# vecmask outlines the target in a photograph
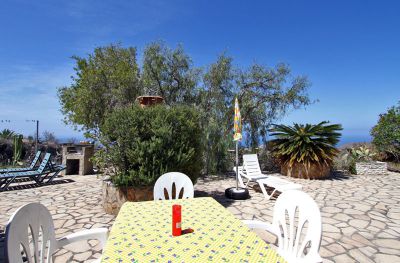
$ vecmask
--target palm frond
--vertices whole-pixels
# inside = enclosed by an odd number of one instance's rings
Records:
[[[341,134],[339,131],[343,129],[340,124],[331,124],[327,121],[323,121],[315,125],[309,124],[300,124],[296,123],[292,126],[282,125],[275,125],[269,130],[271,136],[276,137],[271,142],[273,146],[274,154],[284,163],[291,165],[295,162],[303,163],[307,166],[311,165],[311,163],[331,163],[338,152],[338,151],[335,147],[339,141]]]

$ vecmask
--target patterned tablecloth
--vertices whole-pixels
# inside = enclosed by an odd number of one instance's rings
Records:
[[[119,262],[286,262],[273,249],[226,209],[212,198],[206,197],[180,200],[166,201],[128,202],[123,205],[115,221],[103,253],[102,262],[114,263]],[[176,237],[172,237],[172,204],[182,204],[182,229],[191,228],[195,232]]]

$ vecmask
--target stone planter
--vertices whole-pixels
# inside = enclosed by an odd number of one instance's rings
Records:
[[[281,168],[281,174],[285,175],[289,177],[308,179],[323,179],[329,177],[331,171],[331,167],[328,165],[323,163],[317,164],[311,164],[310,167],[306,167],[303,163],[294,163],[293,166],[289,167],[288,165],[282,165]]]
[[[146,201],[153,200],[153,186],[143,187],[138,188],[132,187],[116,187],[111,181],[107,180],[103,180],[102,186],[103,202],[103,207],[106,213],[111,214],[117,215],[121,207],[125,202],[130,201]]]
[[[381,162],[375,161],[377,162],[356,162],[356,174],[359,175],[382,175],[387,174],[387,163],[385,162]]]

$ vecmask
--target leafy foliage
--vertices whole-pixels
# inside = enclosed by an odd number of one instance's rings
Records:
[[[14,131],[7,129],[3,129],[0,133],[0,138],[3,139],[8,140],[6,139],[11,139],[16,135]]]
[[[197,84],[200,71],[198,69],[194,69],[190,58],[184,51],[182,46],[178,46],[175,50],[173,50],[165,46],[164,42],[155,42],[147,46],[144,52],[143,69],[142,78],[146,95],[159,95],[163,97],[167,105],[184,104],[195,104],[197,97]]]
[[[373,160],[373,159],[376,155],[373,150],[365,146],[361,146],[361,147],[351,149],[351,153],[355,161],[359,161],[368,162]]]
[[[334,159],[333,165],[335,170],[342,170],[350,172],[352,174],[356,174],[356,161],[352,153],[352,149],[350,148],[351,149],[346,148],[341,150]]]
[[[201,166],[201,131],[199,125],[199,114],[193,109],[186,106],[175,106],[171,107],[161,105],[142,109],[138,106],[129,107],[116,110],[108,116],[105,122],[101,127],[102,138],[101,142],[106,147],[95,155],[98,164],[111,164],[117,168],[116,175],[111,178],[117,186],[143,186],[152,185],[164,173],[171,171],[179,171],[185,173],[194,181],[199,177]]]
[[[21,158],[22,157],[23,145],[23,135],[17,134],[19,135],[14,135],[13,142],[13,165],[16,165]]]
[[[96,48],[93,54],[89,54],[88,58],[83,58],[75,56],[73,58],[76,62],[75,70],[77,75],[72,78],[73,82],[70,87],[63,87],[59,89],[58,93],[66,123],[80,125],[90,135],[97,135],[98,128],[104,121],[106,115],[115,109],[130,105],[135,101],[136,97],[142,93],[142,88],[139,76],[139,70],[136,59],[136,49],[131,47],[129,48],[124,48],[119,45],[111,45],[109,46]]]
[[[370,134],[374,137],[372,143],[377,149],[379,151],[386,154],[389,158],[395,161],[400,162],[400,104],[396,107],[392,107],[385,113],[380,115],[378,123],[372,129]]]
[[[280,64],[273,68],[258,64],[254,64],[247,68],[235,67],[232,58],[224,54],[218,57],[216,61],[203,70],[194,66],[191,59],[179,45],[176,49],[171,49],[161,42],[155,42],[146,47],[143,56],[142,68],[140,70],[136,58],[136,48],[124,48],[119,45],[112,45],[98,48],[86,58],[74,57],[76,64],[72,86],[59,88],[59,97],[66,122],[81,128],[92,138],[99,139],[101,135],[100,128],[111,113],[122,108],[130,107],[138,95],[161,95],[168,106],[189,105],[197,109],[200,115],[200,123],[203,133],[200,137],[205,153],[203,157],[206,165],[206,173],[225,170],[230,164],[227,150],[232,148],[232,131],[233,127],[234,99],[237,95],[241,107],[243,131],[248,135],[244,143],[255,149],[261,142],[265,143],[270,124],[283,116],[291,108],[295,109],[311,103],[306,90],[310,85],[305,76],[292,76],[288,65]]]
[[[203,113],[203,127],[205,134],[207,148],[206,155],[207,164],[214,162],[208,160],[223,160],[219,163],[227,163],[228,158],[226,149],[233,146],[231,132],[233,128],[234,98],[238,97],[241,110],[243,130],[248,136],[245,144],[249,145],[253,150],[258,147],[261,138],[265,145],[267,135],[267,131],[273,121],[283,116],[290,107],[296,108],[311,103],[306,91],[309,84],[305,77],[299,77],[291,78],[289,67],[284,64],[280,64],[274,68],[270,68],[257,64],[245,69],[235,68],[231,57],[221,55],[215,63],[211,64],[203,77],[203,88],[200,93],[201,99],[200,107]],[[214,170],[212,165],[207,165],[212,171]],[[214,167],[219,168],[215,163]]]
[[[337,155],[338,151],[335,147],[341,135],[338,131],[343,130],[340,124],[329,124],[329,122],[324,121],[315,125],[309,124],[296,124],[292,127],[284,125],[275,125],[271,130],[271,136],[277,137],[272,142],[274,145],[274,155],[282,162],[286,165],[292,166],[295,163],[302,163],[307,166],[311,165],[313,163],[323,163],[331,165],[335,156]]]

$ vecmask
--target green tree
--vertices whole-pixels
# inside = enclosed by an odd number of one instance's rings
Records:
[[[289,109],[302,107],[311,103],[306,90],[309,86],[306,76],[292,77],[289,67],[284,64],[279,64],[274,69],[258,64],[254,64],[247,68],[234,67],[232,58],[223,54],[203,71],[193,66],[192,60],[184,51],[181,45],[173,50],[161,42],[155,42],[146,47],[143,56],[142,71],[136,64],[136,48],[123,48],[119,45],[112,45],[95,49],[94,53],[85,58],[74,57],[76,64],[72,86],[59,88],[59,97],[66,122],[81,128],[94,138],[99,138],[99,128],[105,121],[108,115],[117,109],[124,108],[132,104],[138,95],[159,95],[163,97],[167,105],[171,106],[184,104],[193,106],[198,110],[201,116],[202,140],[205,150],[205,157],[207,171],[220,171],[226,169],[229,162],[227,150],[232,146],[233,110],[233,103],[236,95],[239,99],[243,120],[243,129],[248,139],[245,143],[255,149],[261,140],[265,141],[267,137],[267,131],[270,124],[283,116]]]
[[[138,95],[142,94],[142,87],[140,79],[136,56],[136,49],[131,47],[125,49],[119,45],[108,45],[110,46],[96,48],[93,54],[89,54],[87,58],[81,58],[74,55],[76,76],[72,77],[73,83],[68,87],[63,87],[58,90],[58,94],[61,105],[62,114],[64,114],[66,123],[75,125],[75,127],[81,126],[86,131],[88,136],[97,136],[99,126],[104,122],[105,115],[113,111],[114,109],[124,107],[133,103]]]
[[[228,157],[227,148],[232,145],[232,137],[234,106],[234,97],[238,96],[241,111],[243,130],[247,135],[247,140],[245,144],[249,145],[253,150],[259,146],[260,138],[265,144],[269,125],[281,117],[291,108],[298,108],[311,103],[307,91],[310,84],[305,76],[292,77],[288,65],[279,63],[274,69],[258,64],[254,64],[248,68],[243,69],[234,67],[232,58],[222,54],[208,69],[203,77],[203,88],[201,93],[201,107],[203,111],[203,126],[206,133],[206,159],[207,167],[214,171],[214,167],[220,170],[222,164],[227,164]]]
[[[289,66],[285,64],[279,64],[274,68],[269,68],[255,63],[251,67],[244,71],[239,71],[237,79],[238,85],[238,95],[241,108],[242,119],[244,129],[248,134],[248,144],[253,148],[258,146],[260,137],[265,144],[268,129],[272,123],[285,115],[290,108],[296,109],[311,103],[307,91],[310,84],[305,76],[300,76],[292,77]]]
[[[195,104],[198,95],[197,86],[200,71],[194,68],[192,61],[188,55],[184,51],[181,45],[174,49],[167,48],[163,42],[156,42],[147,46],[144,52],[143,69],[143,73],[142,77],[145,89],[146,95],[158,95],[163,97],[165,102],[168,105],[181,104]]]
[[[235,74],[231,58],[224,55],[220,55],[216,62],[210,65],[203,76],[203,88],[200,94],[200,102],[202,113],[202,124],[204,135],[205,155],[206,173],[212,172],[223,171],[230,165],[228,151],[229,147],[233,145],[230,133],[230,122],[233,122],[233,118],[232,103],[234,98],[235,80]]]
[[[398,106],[394,106],[388,109],[386,113],[380,115],[377,125],[372,128],[371,133],[373,140],[372,142],[377,149],[379,151],[388,155],[389,159],[393,159],[398,162],[400,161],[400,102]]]
[[[119,109],[110,114],[101,128],[103,149],[95,154],[98,165],[114,165],[118,172],[111,178],[115,184],[121,186],[151,186],[164,172],[177,171],[187,174],[195,182],[199,175],[202,164],[201,130],[199,124],[199,114],[193,107],[185,106],[173,106],[159,105],[154,107],[142,108],[136,106]]]

